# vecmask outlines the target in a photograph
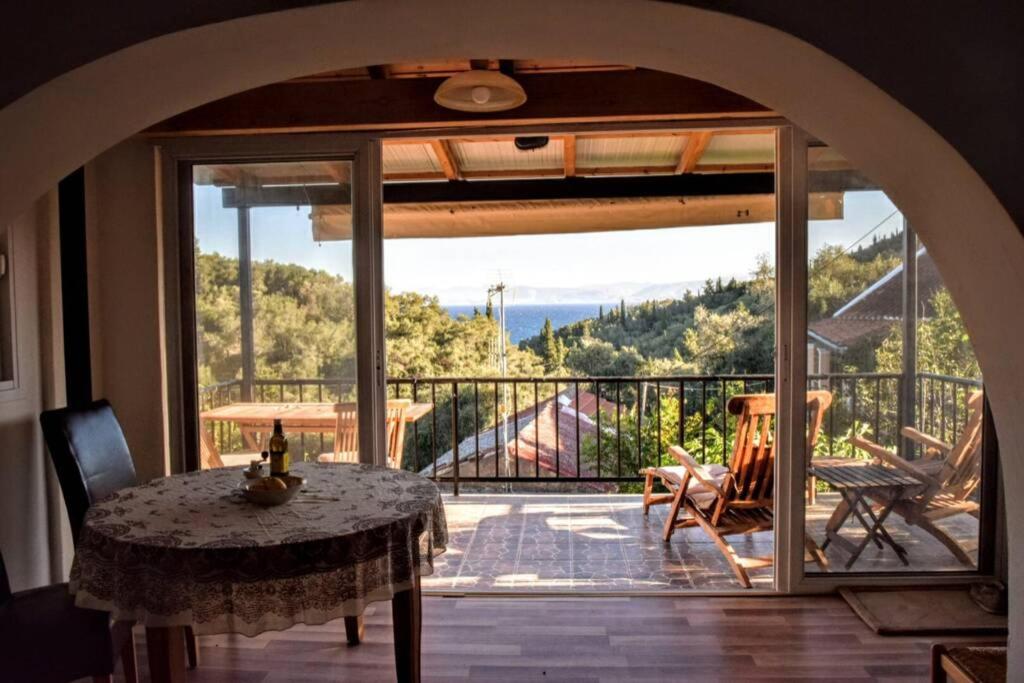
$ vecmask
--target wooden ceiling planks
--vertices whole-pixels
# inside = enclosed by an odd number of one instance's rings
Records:
[[[432,78],[397,78],[389,70],[387,78],[346,80],[304,80],[278,83],[240,93],[190,110],[151,127],[145,134],[152,136],[167,136],[301,132],[408,130],[444,127],[492,127],[496,125],[538,125],[572,123],[685,121],[728,118],[775,117],[774,111],[734,93],[705,82],[649,70],[635,70],[522,73],[515,76],[530,97],[524,105],[513,110],[487,114],[451,111],[436,104],[432,98],[438,82]]]

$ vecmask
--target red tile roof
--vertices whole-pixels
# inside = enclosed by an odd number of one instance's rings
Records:
[[[597,475],[581,457],[579,470],[576,461],[577,444],[588,436],[596,435],[595,409],[598,404],[597,397],[589,392],[579,391],[579,441],[577,441],[577,417],[574,390],[564,390],[559,395],[537,403],[536,412],[532,405],[518,413],[509,423],[510,474],[514,476],[531,477],[537,473],[537,462],[540,466],[539,479],[593,477]],[[492,428],[480,433],[479,467],[481,476],[494,476],[496,452]],[[472,480],[477,472],[476,435],[470,435],[460,443],[460,479]],[[451,450],[439,459],[438,476],[451,476]],[[614,413],[616,404],[601,398],[600,403],[603,413]],[[614,485],[594,482],[586,485],[596,490],[612,490]],[[504,466],[498,462],[498,472],[504,477]],[[512,426],[519,423],[518,436]]]
[[[810,322],[808,326],[812,339],[843,349],[868,339],[879,341],[887,335],[892,326],[903,319],[903,268],[901,264],[864,290],[840,308],[830,317]],[[917,269],[919,316],[926,318],[932,314],[931,300],[936,292],[943,287],[942,279],[934,262],[924,248],[918,252]]]

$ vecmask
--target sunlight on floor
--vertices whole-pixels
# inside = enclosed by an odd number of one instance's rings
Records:
[[[450,536],[449,550],[435,561],[435,574],[424,579],[425,590],[504,592],[632,591],[733,590],[741,588],[720,551],[699,528],[678,530],[668,545],[661,540],[667,506],[655,506],[647,519],[642,515],[640,495],[568,494],[465,494],[445,497]],[[932,538],[894,518],[887,524],[892,534],[910,549],[910,567],[904,567],[891,552],[869,547],[853,569],[857,571],[957,570],[961,568],[952,556]],[[772,532],[729,538],[743,557],[769,557],[774,553]],[[818,536],[836,502],[833,494],[823,494],[807,514],[812,536]],[[960,539],[976,539],[977,521],[965,515],[945,522]],[[755,588],[771,589],[773,572],[770,566],[749,570]],[[841,550],[830,546],[827,554],[834,567],[844,558]],[[859,535],[855,528],[843,528],[853,539]],[[816,571],[816,565],[807,564],[807,571]]]

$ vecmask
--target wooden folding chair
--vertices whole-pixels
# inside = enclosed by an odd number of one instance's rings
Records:
[[[981,482],[981,473],[983,421],[983,392],[979,390],[968,396],[967,403],[970,414],[958,440],[952,445],[910,427],[903,427],[901,434],[924,447],[924,455],[918,460],[907,460],[875,443],[856,437],[850,439],[850,443],[871,455],[876,463],[896,468],[921,481],[925,485],[919,493],[896,502],[892,512],[903,518],[907,523],[921,528],[939,541],[964,565],[974,567],[974,562],[957,540],[935,523],[940,520],[963,513],[977,517],[980,513],[980,502],[975,494]],[[832,518],[836,518],[845,511],[837,509]]]
[[[337,417],[333,452],[322,454],[318,457],[318,462],[358,462],[358,431],[357,408],[355,403],[342,403],[335,406]],[[405,421],[405,412],[412,403],[407,399],[395,399],[387,401],[385,417],[385,443],[387,447],[387,465],[392,468],[400,468],[404,443]]]
[[[775,394],[737,395],[726,404],[730,413],[738,416],[733,452],[728,466],[702,466],[679,446],[670,447],[670,453],[681,463],[678,467],[648,469],[645,473],[644,513],[654,504],[670,502],[671,506],[665,522],[663,537],[667,543],[676,528],[700,526],[724,555],[740,582],[746,587],[752,586],[746,568],[771,566],[772,558],[741,558],[725,539],[729,535],[753,533],[773,529],[774,438]],[[831,393],[808,392],[807,403],[810,413],[808,443],[816,441],[824,413],[831,401]],[[671,493],[664,496],[654,496],[651,491],[655,477],[660,478]]]

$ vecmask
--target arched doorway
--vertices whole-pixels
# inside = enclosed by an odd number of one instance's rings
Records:
[[[1013,453],[1024,440],[1024,428],[1012,420],[1012,408],[1024,400],[1024,367],[1009,340],[1020,338],[1024,323],[993,304],[1024,292],[1024,245],[1010,217],[965,160],[921,120],[838,61],[781,32],[715,13],[655,2],[530,2],[518,3],[515,16],[498,23],[492,18],[506,15],[500,2],[388,3],[344,3],[226,22],[148,41],[57,78],[0,112],[6,162],[0,172],[0,205],[6,222],[66,173],[127,136],[167,116],[230,93],[293,76],[343,66],[460,54],[521,54],[614,59],[708,80],[766,103],[831,144],[886,187],[919,230],[964,314],[986,376],[1004,453]],[[1004,476],[1011,491],[1024,477],[1020,463],[1004,457]],[[1008,504],[1011,540],[1015,536],[1020,504],[1011,498]],[[1011,541],[1011,568],[1020,551]],[[916,158],[912,173],[902,161]],[[575,17],[567,30],[566,16]]]

